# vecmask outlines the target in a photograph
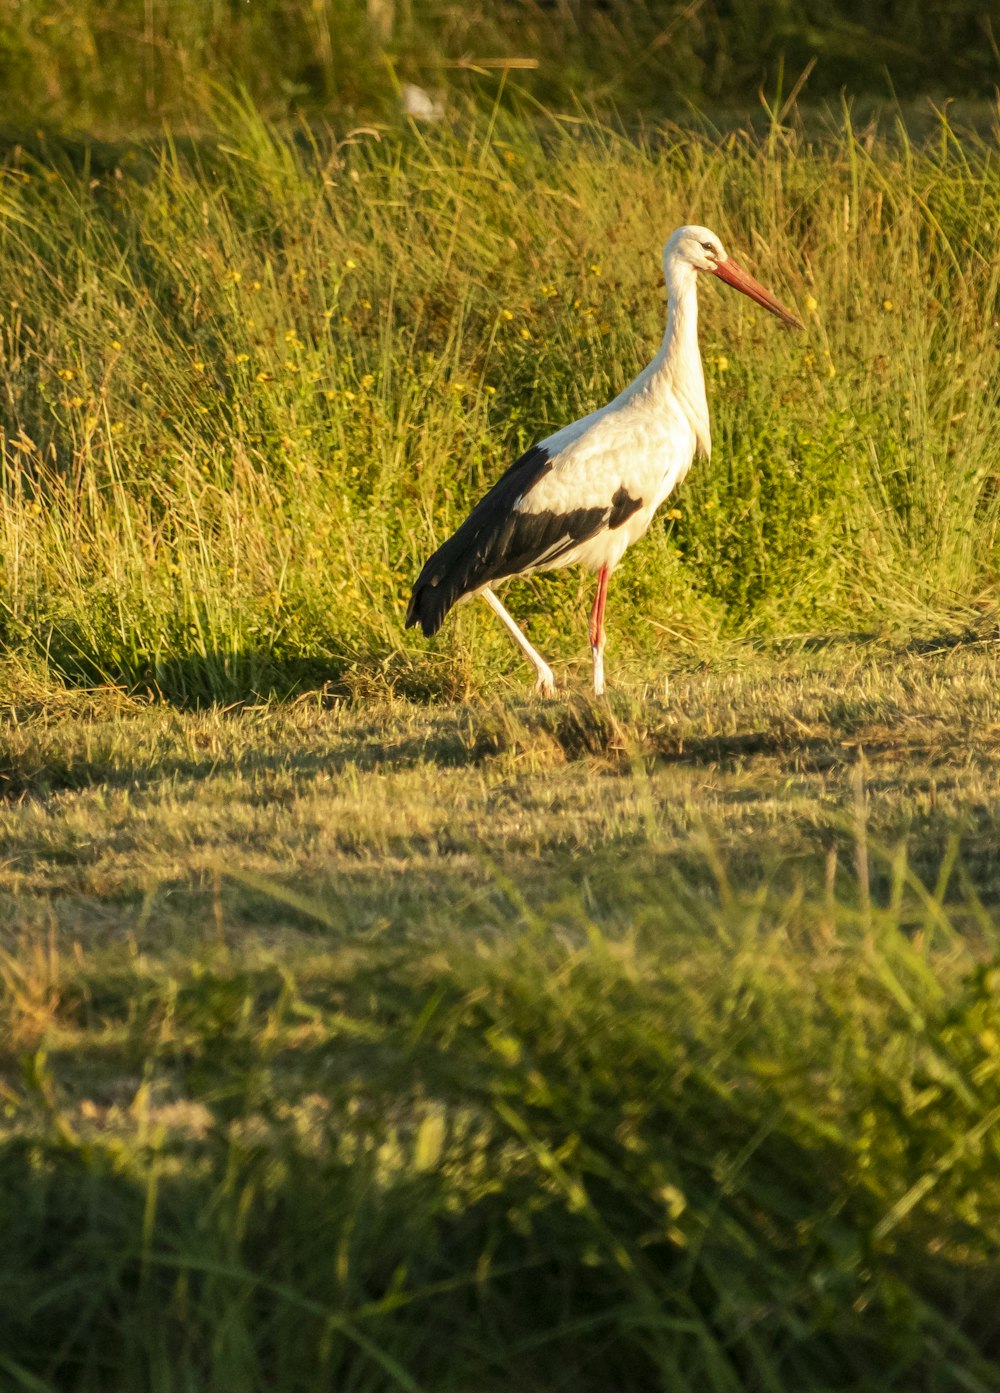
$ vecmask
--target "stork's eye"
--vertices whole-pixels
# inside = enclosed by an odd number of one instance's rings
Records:
[[[705,242],[701,243],[702,250],[703,249],[709,252],[714,252],[714,247],[712,243]]]

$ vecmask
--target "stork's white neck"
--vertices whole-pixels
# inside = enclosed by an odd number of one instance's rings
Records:
[[[687,263],[671,256],[665,267],[668,296],[668,315],[664,337],[656,356],[634,384],[654,408],[661,406],[666,398],[672,398],[681,408],[694,430],[698,448],[708,457],[711,447],[709,418],[698,336],[697,272]]]
[[[671,258],[665,269],[668,297],[668,318],[661,352],[665,362],[671,363],[676,370],[683,371],[686,361],[690,359],[700,364],[697,334],[698,320],[697,273],[689,264]]]

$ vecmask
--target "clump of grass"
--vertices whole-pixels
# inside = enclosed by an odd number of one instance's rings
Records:
[[[808,319],[806,335],[792,338],[738,297],[703,290],[703,339],[716,443],[712,464],[697,466],[666,519],[630,555],[613,588],[615,658],[643,660],[681,641],[710,644],[721,634],[968,625],[992,605],[1000,465],[994,325],[999,288],[991,235],[1000,214],[1000,189],[986,147],[947,128],[927,147],[857,135],[848,122],[816,143],[777,125],[763,142],[741,134],[719,139],[668,130],[634,143],[596,126],[505,119],[425,134],[359,133],[342,143],[280,136],[244,105],[223,111],[216,140],[184,154],[168,143],[132,175],[127,159],[92,180],[56,153],[9,167],[0,199],[0,300],[5,399],[0,510],[3,643],[69,681],[136,684],[178,700],[228,699],[310,683],[450,694],[476,691],[513,663],[505,638],[470,607],[429,647],[400,629],[407,588],[421,561],[520,447],[608,398],[649,358],[663,329],[658,248],[673,225],[696,216],[711,225]],[[582,651],[583,578],[573,573],[529,584],[514,601],[535,638],[559,660]]]
[[[508,886],[503,933],[446,923],[414,943],[350,932],[339,905],[313,902],[317,940],[274,954],[219,921],[216,940],[177,956],[92,946],[64,955],[52,936],[26,929],[15,955],[4,956],[5,1145],[0,1150],[0,1187],[9,1237],[0,1260],[0,1361],[16,1387],[117,1390],[237,1387],[468,1388],[608,1388],[989,1390],[999,1388],[996,1251],[1000,1237],[997,928],[973,902],[979,936],[956,934],[944,893],[925,890],[896,851],[884,901],[842,874],[829,884],[732,883],[715,855],[711,890],[635,858],[619,874],[641,886],[642,911],[617,922],[578,894],[528,905]]]

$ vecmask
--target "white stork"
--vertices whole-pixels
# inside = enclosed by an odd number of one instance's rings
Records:
[[[687,225],[676,229],[664,247],[663,264],[668,294],[668,315],[664,339],[653,361],[608,405],[553,433],[516,460],[486,494],[454,534],[430,557],[414,584],[405,626],[420,625],[426,637],[436,633],[453,604],[481,593],[535,668],[537,692],[554,694],[554,674],[495,595],[492,584],[507,578],[579,563],[598,573],[597,590],[589,622],[595,694],[603,694],[604,613],[608,580],[628,546],[646,533],[657,509],[685,477],[696,454],[710,455],[710,425],[697,333],[697,273],[708,272],[752,298],[792,327],[803,328],[798,319],[726,253],[719,238],[705,226]]]

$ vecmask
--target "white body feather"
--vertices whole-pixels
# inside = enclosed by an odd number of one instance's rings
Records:
[[[596,695],[604,692],[604,616],[608,579],[628,547],[646,532],[658,508],[685,477],[697,453],[710,455],[710,427],[697,334],[697,273],[708,271],[755,300],[791,326],[802,328],[799,319],[727,255],[718,238],[707,228],[691,225],[676,229],[664,248],[663,261],[668,293],[668,316],[664,339],[653,361],[610,404],[553,433],[514,462],[447,541],[430,557],[415,582],[406,617],[407,626],[419,624],[428,638],[437,632],[451,607],[473,594],[482,594],[536,671],[536,690],[550,695],[554,690],[554,674],[494,593],[493,584],[514,575],[578,564],[600,573],[589,625]]]
[[[697,333],[696,271],[665,256],[669,307],[666,332],[657,356],[610,404],[559,430],[539,443],[550,457],[551,467],[514,505],[519,512],[569,514],[578,509],[603,508],[610,517],[613,497],[621,487],[642,505],[618,528],[604,527],[598,534],[547,561],[543,555],[529,569],[533,571],[579,564],[591,570],[615,569],[626,549],[646,532],[658,508],[685,477],[697,452],[711,454],[710,426]]]

